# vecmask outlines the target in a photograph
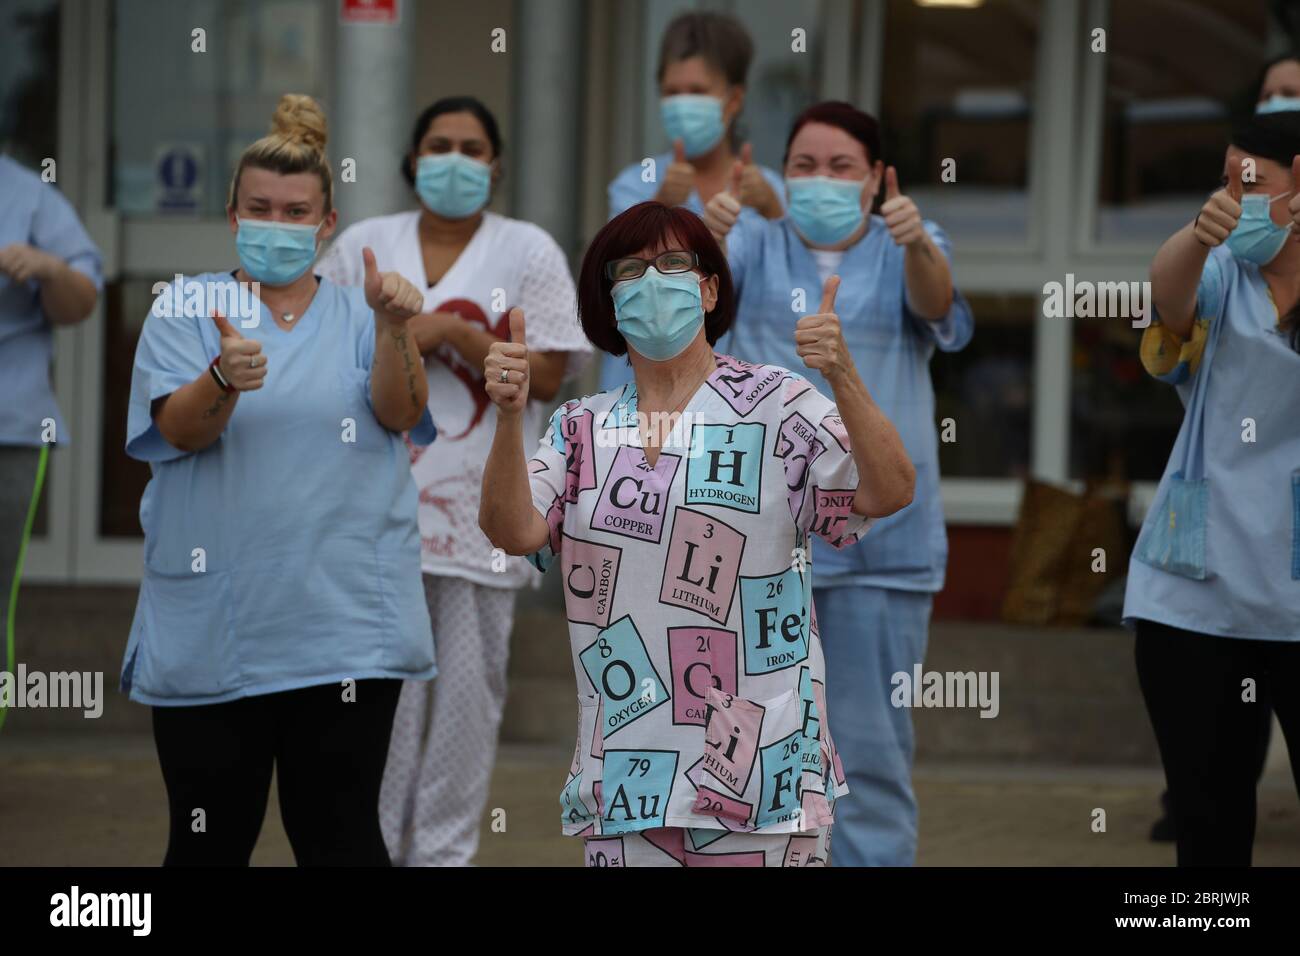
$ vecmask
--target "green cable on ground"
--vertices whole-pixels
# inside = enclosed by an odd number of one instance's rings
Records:
[[[40,495],[42,489],[47,466],[49,451],[49,443],[42,443],[33,491],[26,518],[10,591],[6,626],[7,644],[7,669],[16,681],[15,660],[15,628],[17,599],[19,591],[27,546],[33,529]],[[0,730],[4,725],[8,708],[0,706]]]

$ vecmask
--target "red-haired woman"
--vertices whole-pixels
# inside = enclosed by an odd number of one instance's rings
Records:
[[[817,534],[839,548],[855,542],[875,517],[891,514],[911,501],[914,472],[895,429],[875,405],[847,353],[834,306],[838,277],[826,281],[819,310],[791,330],[800,359],[832,383],[833,403],[795,372],[715,354],[712,347],[732,323],[735,299],[725,256],[700,219],[690,211],[645,201],[611,220],[587,249],[579,281],[579,315],[588,338],[605,353],[629,356],[636,380],[620,389],[568,402],[556,412],[534,458],[526,461],[520,414],[529,393],[525,316],[511,313],[511,342],[494,344],[485,363],[488,392],[498,408],[495,438],[484,472],[480,525],[494,544],[513,554],[529,554],[540,569],[560,559],[579,697],[579,739],[561,801],[564,833],[585,836],[588,865],[805,865],[825,862],[834,801],[845,789],[827,722],[823,660],[812,608],[807,540]]]

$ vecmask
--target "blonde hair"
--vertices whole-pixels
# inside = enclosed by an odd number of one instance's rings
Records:
[[[243,170],[249,167],[268,170],[284,175],[306,172],[314,173],[320,178],[324,199],[324,210],[327,215],[332,210],[332,173],[325,153],[327,126],[325,114],[313,98],[300,94],[283,94],[272,118],[270,133],[247,147],[241,156],[231,183],[228,199],[228,208],[236,208],[238,187]]]

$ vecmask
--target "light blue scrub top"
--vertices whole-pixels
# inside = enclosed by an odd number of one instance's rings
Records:
[[[639,161],[626,167],[609,183],[608,191],[609,220],[636,204],[653,199],[658,191],[659,182],[642,182],[643,165]],[[626,357],[605,354],[602,358],[599,391],[605,391],[620,388],[633,380],[633,373]],[[773,189],[778,198],[783,201],[786,194],[783,180],[780,174],[770,168],[759,165],[760,172]],[[700,215],[704,212],[697,190],[692,190],[683,206]],[[673,160],[672,152],[668,152],[654,157],[656,170],[666,170]],[[752,207],[743,206],[740,215],[741,220],[765,218]]]
[[[894,243],[882,218],[874,215],[864,237],[847,249],[836,271],[842,280],[835,302],[847,346],[873,398],[898,431],[916,470],[914,502],[895,514],[877,521],[858,546],[840,551],[813,541],[818,586],[870,586],[932,593],[943,588],[948,547],[940,493],[935,402],[928,364],[935,350],[958,351],[968,343],[973,333],[973,316],[965,299],[955,290],[949,314],[935,324],[912,314],[905,301],[904,249]],[[801,315],[814,313],[820,305],[823,283],[813,256],[788,219],[770,220],[758,217],[738,222],[727,238],[727,252],[738,297],[737,320],[715,349],[745,360],[795,368],[829,398],[833,392],[821,373],[807,368],[796,352],[795,326]],[[938,226],[926,220],[923,227],[951,262],[950,242]],[[804,289],[804,312],[792,312],[792,291]]]
[[[1258,266],[1235,258],[1221,245],[1209,254],[1198,288],[1196,317],[1226,322],[1209,363],[1203,362],[1195,375],[1210,373],[1204,408],[1204,476],[1208,486],[1205,551],[1206,579],[1197,580],[1160,570],[1134,558],[1130,561],[1124,610],[1125,624],[1144,619],[1195,632],[1227,637],[1300,641],[1300,357],[1277,326],[1278,315]],[[1172,473],[1182,467],[1192,424],[1185,417],[1153,502],[1161,502]],[[1255,442],[1243,441],[1246,417],[1255,421]],[[1188,401],[1194,377],[1177,386],[1184,403]],[[1164,516],[1153,506],[1143,526]]]
[[[44,418],[54,419],[56,441],[69,439],[55,399],[50,376],[53,347],[53,330],[41,307],[38,283],[33,280],[19,285],[6,275],[0,275],[0,445],[41,446]],[[70,204],[55,188],[9,158],[0,155],[0,248],[16,243],[26,244],[61,258],[66,264],[90,278],[98,291],[102,289],[101,257]]]
[[[152,420],[151,403],[199,377],[220,350],[218,331],[208,314],[213,287],[235,285],[229,273],[207,273],[184,280],[184,316],[159,317],[177,284],[156,302],[144,324],[135,357],[128,420],[126,452],[151,464],[153,474],[141,501],[140,517],[145,535],[144,575],[122,671],[122,686],[135,701],[153,705],[193,705],[364,678],[430,679],[435,673],[431,627],[422,587],[415,490],[404,440],[377,421],[368,396],[375,337],[374,317],[360,288],[343,288],[325,280],[291,332],[280,329],[262,304],[253,299],[246,320],[261,317],[253,329],[226,313],[244,337],[259,340],[269,369],[262,389],[243,393],[220,439],[197,453],[184,453],[167,443]],[[427,408],[411,440],[428,445],[435,435]],[[203,548],[207,570],[196,571],[194,549]],[[355,423],[355,442],[345,442],[345,418]]]

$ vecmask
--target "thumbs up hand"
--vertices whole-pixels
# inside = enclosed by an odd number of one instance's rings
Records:
[[[743,188],[744,167],[737,161],[733,166],[728,188],[715,194],[705,206],[702,218],[706,226],[717,241],[722,244],[737,220],[743,205],[740,198]]]
[[[263,356],[260,342],[246,338],[223,316],[213,310],[211,317],[220,335],[220,358],[218,362],[218,369],[223,377],[238,391],[250,391],[262,388],[267,371],[267,358]]]
[[[366,301],[379,320],[392,324],[401,324],[422,310],[424,301],[423,295],[416,287],[397,272],[379,272],[373,251],[366,246],[362,251],[365,269],[364,292]]]
[[[895,243],[901,246],[909,246],[924,239],[926,235],[920,213],[914,202],[899,191],[896,169],[890,165],[885,171],[885,199],[880,211]]]
[[[761,169],[753,160],[752,147],[750,143],[745,143],[741,150],[739,161],[741,172],[741,179],[736,194],[742,205],[752,207],[766,218],[779,218],[784,214],[780,198],[763,174]]]
[[[525,332],[525,319],[523,309],[516,307],[511,310],[509,317],[510,342],[495,341],[490,347],[485,360],[485,385],[488,396],[498,407],[498,414],[517,414],[523,411],[527,403],[529,391],[529,366]]]
[[[1219,246],[1235,228],[1242,214],[1241,200],[1243,194],[1242,177],[1244,166],[1240,169],[1229,170],[1226,186],[1212,194],[1200,210],[1194,223],[1194,234],[1202,244],[1211,247]]]
[[[683,141],[677,138],[674,142],[673,160],[664,173],[662,184],[656,196],[657,200],[667,205],[673,206],[685,203],[695,188],[695,168],[686,158]]]
[[[808,368],[820,371],[830,384],[835,385],[837,379],[854,372],[854,365],[843,337],[839,319],[834,310],[835,299],[840,283],[840,276],[832,275],[825,282],[821,304],[817,313],[800,317],[795,328],[796,352]]]

